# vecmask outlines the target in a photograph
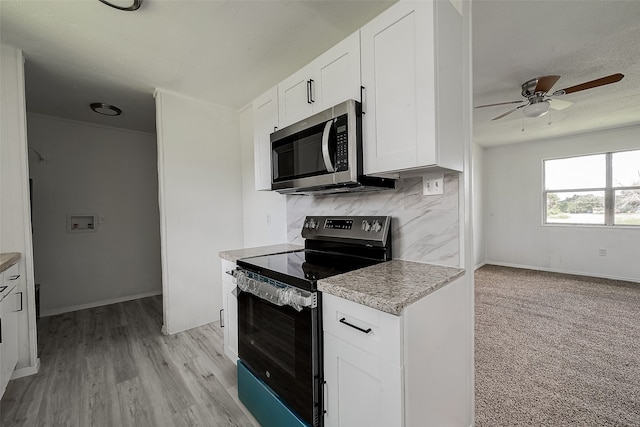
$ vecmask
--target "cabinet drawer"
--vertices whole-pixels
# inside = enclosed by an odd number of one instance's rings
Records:
[[[0,273],[0,302],[20,283],[19,267],[17,263]]]
[[[385,362],[397,366],[401,366],[402,356],[402,341],[401,318],[369,307],[328,294],[323,294],[323,323],[324,331],[361,349],[370,354],[378,357]]]
[[[14,287],[12,286],[18,283],[19,275],[19,268],[18,263],[14,264],[2,273],[2,277],[3,279],[1,285],[5,285],[9,287]]]

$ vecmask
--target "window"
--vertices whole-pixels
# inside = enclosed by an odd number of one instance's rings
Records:
[[[633,150],[565,158],[544,160],[544,198],[545,202],[544,224],[619,225],[631,225],[640,226],[640,150]]]

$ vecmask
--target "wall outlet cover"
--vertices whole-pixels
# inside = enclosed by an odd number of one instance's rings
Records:
[[[427,175],[423,176],[423,195],[440,195],[444,194],[444,174],[434,174],[432,175]]]

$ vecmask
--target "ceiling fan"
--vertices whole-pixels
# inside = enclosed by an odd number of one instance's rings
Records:
[[[514,101],[497,103],[478,106],[474,108],[480,108],[512,104],[522,104],[492,119],[493,121],[504,117],[519,109],[523,108],[523,112],[525,116],[534,118],[539,117],[547,113],[550,108],[557,110],[562,110],[573,104],[571,102],[555,99],[554,98],[559,96],[613,83],[620,81],[625,75],[619,73],[608,76],[563,89],[557,90],[550,94],[548,93],[560,78],[558,75],[551,75],[538,77],[530,80],[522,84],[522,95],[525,99]]]

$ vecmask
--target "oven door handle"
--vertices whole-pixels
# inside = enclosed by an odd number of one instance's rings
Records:
[[[322,137],[322,153],[325,166],[328,172],[334,172],[334,167],[332,161],[330,157],[329,148],[329,139],[331,128],[333,125],[333,119],[326,122],[323,132]]]
[[[246,292],[271,303],[277,306],[289,305],[300,312],[303,308],[317,308],[317,292],[311,292],[284,284],[280,286],[251,278],[243,271],[235,269],[234,274],[237,286],[241,291]]]

